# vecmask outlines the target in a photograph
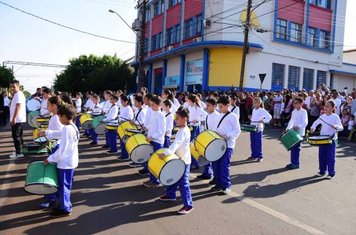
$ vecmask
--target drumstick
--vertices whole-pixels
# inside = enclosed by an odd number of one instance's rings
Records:
[[[321,119],[320,120],[334,129],[337,129],[332,125],[330,124],[321,118],[320,117],[317,119]]]

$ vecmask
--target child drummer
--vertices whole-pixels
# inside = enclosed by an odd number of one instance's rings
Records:
[[[294,105],[294,109],[291,116],[291,120],[290,120],[286,129],[287,131],[291,129],[293,129],[298,132],[302,138],[305,134],[305,129],[308,123],[308,115],[306,110],[302,108],[303,102],[303,98],[299,97],[296,97],[293,102]],[[291,163],[286,166],[287,169],[298,169],[300,165],[299,159],[300,155],[301,147],[301,143],[297,144],[291,148]]]
[[[59,189],[58,196],[59,194],[59,207],[52,210],[51,212],[51,216],[67,216],[71,215],[72,209],[72,205],[70,199],[70,194],[73,180],[74,170],[78,165],[78,152],[79,132],[73,121],[76,116],[76,112],[75,108],[71,105],[65,105],[58,108],[58,113],[60,120],[60,122],[64,125],[61,136],[61,143],[57,151],[52,154],[46,159],[44,160],[44,164],[53,163],[57,163],[57,169]]]
[[[343,126],[341,122],[340,117],[334,113],[335,111],[335,102],[332,100],[328,100],[324,107],[324,114],[319,117],[311,126],[311,132],[315,132],[314,131],[317,125],[321,124],[322,126],[320,133],[321,136],[330,136],[332,139],[332,143],[328,144],[319,145],[319,171],[318,176],[324,176],[328,169],[328,174],[327,178],[332,179],[335,175],[335,163],[336,145],[335,141],[337,140],[337,131],[343,131]]]
[[[111,107],[108,109],[104,119],[102,120],[105,122],[115,121],[117,118],[119,110],[119,108],[116,104],[117,100],[118,102],[118,97],[115,95],[111,95],[109,100],[110,100]],[[117,153],[118,149],[117,148],[117,131],[115,130],[107,130],[106,134],[105,132],[106,142],[107,144],[110,149],[105,153],[109,154],[113,154]]]
[[[193,209],[193,204],[189,182],[189,177],[191,160],[190,149],[190,131],[187,124],[189,117],[188,111],[184,109],[179,109],[176,114],[176,123],[179,129],[176,135],[175,141],[166,149],[164,154],[160,154],[159,156],[162,160],[166,156],[170,154],[175,154],[179,157],[184,161],[186,165],[185,172],[182,178],[175,184],[166,188],[166,194],[160,197],[160,201],[176,201],[176,191],[178,186],[179,188],[182,200],[184,205],[177,213],[184,215],[190,213]]]

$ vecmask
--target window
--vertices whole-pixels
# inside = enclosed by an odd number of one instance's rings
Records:
[[[328,49],[330,44],[329,43],[330,39],[329,34],[329,32],[321,30],[320,29],[319,36],[319,48],[323,48]]]
[[[161,0],[159,1],[155,4],[153,5],[154,11],[154,17],[159,15],[164,12],[165,8],[165,0]]]
[[[283,88],[284,80],[285,65],[281,64],[273,63],[272,66],[272,89],[275,90],[280,90]]]
[[[153,51],[159,49],[163,47],[163,34],[161,33],[159,33],[157,34],[152,37],[151,50]]]
[[[276,37],[277,38],[285,40],[287,40],[287,21],[285,20],[277,19]]]
[[[203,26],[202,27],[203,19],[202,15],[199,15],[197,16],[185,21],[184,26],[184,39],[190,38],[201,34]]]
[[[312,69],[304,68],[303,79],[303,88],[307,90],[308,91],[313,89],[314,79],[314,70]]]
[[[299,89],[299,85],[300,71],[300,67],[293,66],[289,66],[288,77],[288,89],[300,90]]]
[[[330,0],[310,0],[310,4],[311,4],[321,7],[330,9]]]
[[[165,10],[165,0],[161,0],[160,5],[161,5],[160,8],[161,12],[159,13],[163,13]]]
[[[171,45],[176,43],[180,41],[180,25],[177,25],[171,28],[167,29],[166,40],[167,45]]]
[[[321,85],[322,84],[326,84],[327,71],[326,73],[326,71],[322,71],[318,70],[317,73],[317,86]]]
[[[151,18],[151,8],[149,7],[147,7],[146,12],[146,22],[150,20]]]
[[[302,41],[302,25],[294,23],[291,23],[290,26],[291,27],[290,30],[290,41],[297,42],[297,43],[301,43]]]
[[[308,28],[308,37],[307,44],[310,46],[316,47],[317,45],[316,30],[315,28]]]
[[[173,6],[174,6],[182,0],[169,0],[168,3],[168,8],[172,7]]]

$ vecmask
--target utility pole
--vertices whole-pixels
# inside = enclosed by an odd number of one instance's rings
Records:
[[[144,68],[144,64],[145,44],[146,24],[146,0],[140,0],[138,4],[138,8],[140,8],[141,14],[141,18],[142,16],[140,27],[141,33],[139,39],[139,64],[137,82],[138,85],[137,88],[139,92],[141,88],[145,86],[146,82],[146,76]],[[141,4],[139,3],[142,2]]]
[[[245,71],[246,57],[249,51],[249,33],[251,22],[251,16],[252,0],[248,0],[247,10],[246,15],[246,20],[244,23],[244,44],[242,57],[241,66],[240,81],[239,90],[240,92],[243,91],[243,87],[244,81]]]

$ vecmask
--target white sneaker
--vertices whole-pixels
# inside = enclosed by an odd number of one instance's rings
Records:
[[[14,159],[16,159],[24,157],[24,155],[22,154],[18,154],[14,153],[10,155],[9,158]]]
[[[227,188],[222,191],[225,195],[227,195],[231,192],[231,188]]]

